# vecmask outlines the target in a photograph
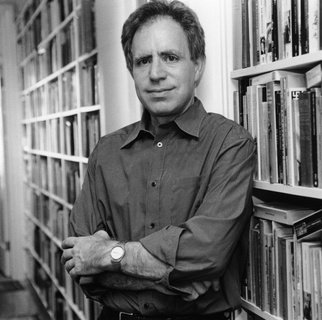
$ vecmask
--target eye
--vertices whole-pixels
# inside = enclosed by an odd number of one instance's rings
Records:
[[[147,64],[151,62],[151,57],[142,57],[144,58],[140,58],[136,60],[136,65],[138,66],[142,66]]]
[[[173,62],[177,62],[179,59],[176,55],[172,54],[165,54],[163,58],[164,60],[164,61],[172,63]]]

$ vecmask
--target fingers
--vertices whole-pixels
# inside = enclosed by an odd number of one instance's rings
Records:
[[[74,260],[73,259],[69,259],[69,260],[65,262],[65,268],[67,272],[71,275],[72,274],[71,271],[75,266]]]
[[[197,299],[200,296],[204,294],[208,291],[209,288],[211,288],[216,292],[220,290],[220,283],[219,279],[214,279],[216,280],[208,281],[197,281],[193,282],[190,284],[190,288],[192,289],[190,294],[188,295],[183,296],[182,299],[186,301],[193,301]]]
[[[98,235],[102,237],[107,239],[107,240],[111,239],[107,232],[103,230],[101,230],[97,231],[94,235]]]
[[[62,245],[62,249],[66,249],[74,247],[75,243],[76,245],[77,239],[76,237],[69,237],[67,238],[63,241],[61,247]]]
[[[65,249],[63,252],[63,253],[61,257],[61,262],[62,264],[66,264],[67,261],[73,258],[73,253],[72,249]]]

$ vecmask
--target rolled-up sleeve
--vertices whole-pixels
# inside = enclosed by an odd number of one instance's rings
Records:
[[[70,235],[75,236],[86,236],[91,235],[97,231],[104,228],[101,216],[99,212],[98,205],[96,190],[97,186],[96,187],[95,176],[96,150],[91,155],[88,162],[88,167],[82,188],[82,189],[75,202],[70,216]]]

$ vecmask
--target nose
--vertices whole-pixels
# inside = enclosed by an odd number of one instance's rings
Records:
[[[164,79],[166,76],[166,71],[163,64],[161,59],[156,58],[155,60],[154,58],[150,65],[150,73],[149,73],[151,81],[158,81]]]

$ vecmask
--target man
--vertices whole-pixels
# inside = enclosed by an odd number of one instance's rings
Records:
[[[245,267],[249,219],[252,211],[251,200],[254,148],[250,135],[239,125],[217,114],[208,114],[193,93],[201,78],[205,62],[204,32],[195,14],[181,2],[152,1],[145,4],[132,13],[123,26],[122,43],[128,68],[134,80],[137,95],[144,108],[141,121],[130,125],[106,136],[101,139],[89,159],[88,170],[82,190],[74,206],[70,221],[73,236],[64,240],[62,261],[70,275],[79,282],[87,296],[101,302],[105,306],[99,319],[211,319],[215,320],[228,319],[229,312],[240,305],[240,278]]]

